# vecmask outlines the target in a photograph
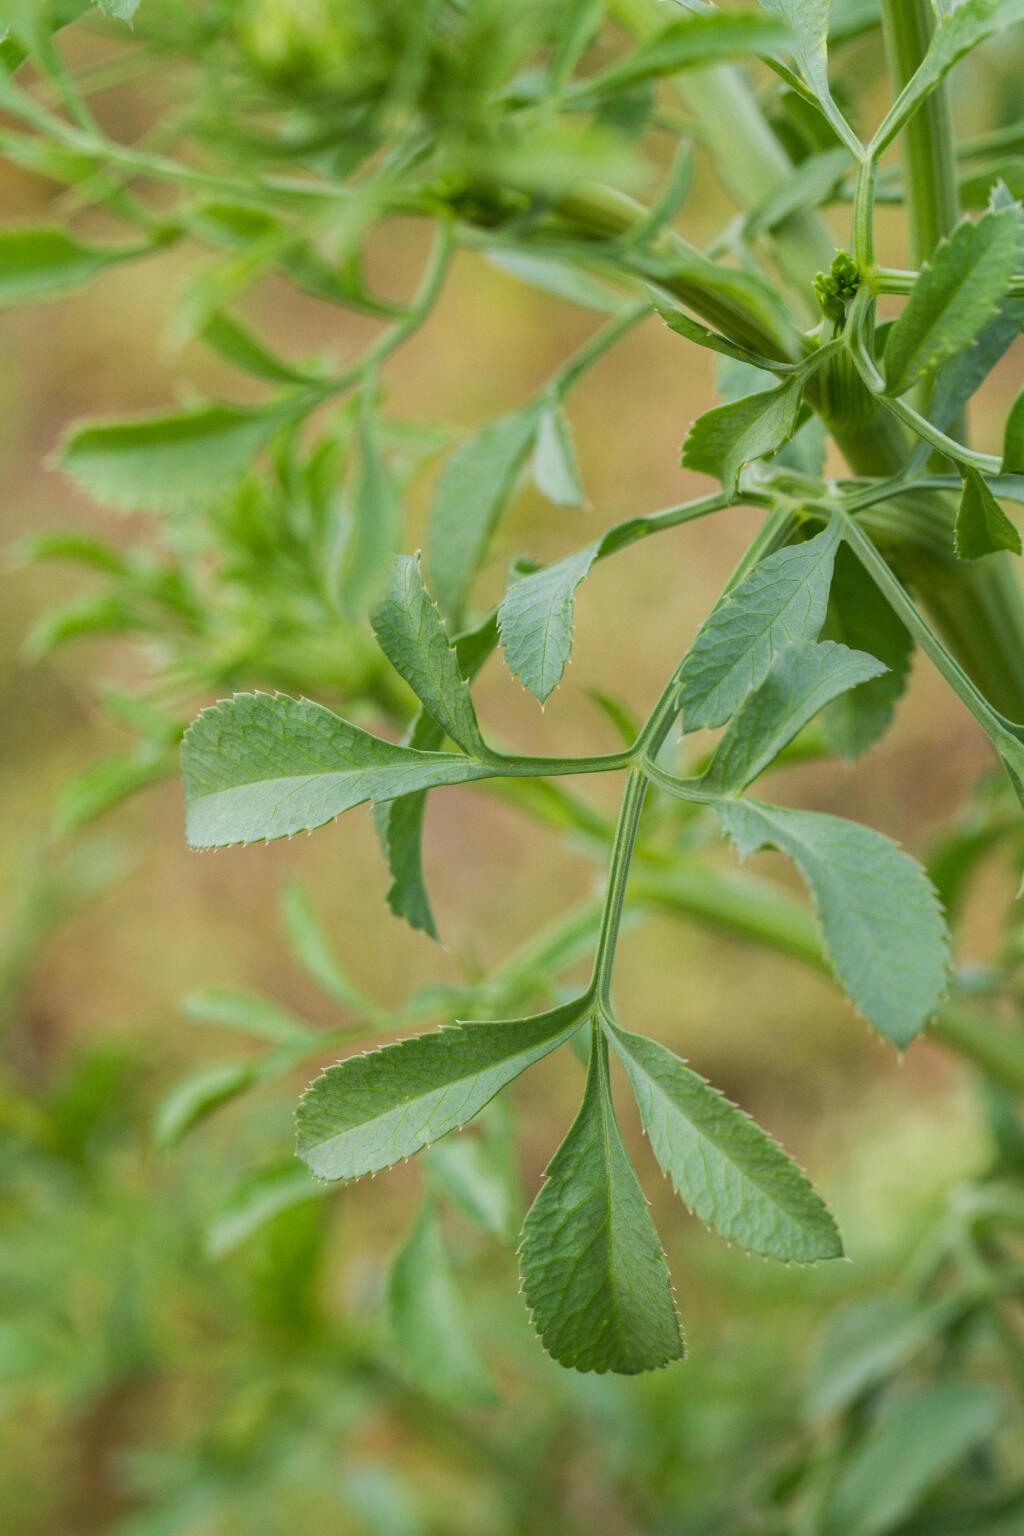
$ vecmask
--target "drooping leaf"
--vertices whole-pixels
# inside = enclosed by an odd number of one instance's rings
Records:
[[[447,459],[440,476],[430,515],[427,555],[432,588],[444,616],[457,619],[493,532],[529,454],[536,433],[539,408],[535,401],[477,430]]]
[[[842,1256],[842,1244],[834,1220],[802,1171],[764,1130],[659,1042],[612,1027],[608,1032],[611,1043],[626,1069],[656,1158],[684,1202],[700,1219],[750,1251],[785,1261],[809,1262]]]
[[[935,893],[923,869],[888,838],[874,830],[836,816],[768,805],[748,800],[721,800],[714,805],[717,817],[743,858],[761,847],[776,847],[796,862],[813,896],[829,958],[843,990],[867,1020],[898,1047],[904,1049],[932,1015],[945,989],[949,939]]]
[[[831,700],[886,671],[884,665],[873,656],[830,641],[820,643],[803,642],[786,647],[776,655],[764,680],[747,694],[733,718],[703,779],[705,786],[716,792],[736,794],[763,772],[801,728]]]
[[[904,309],[889,333],[884,353],[885,392],[897,396],[971,345],[991,320],[1020,261],[1022,232],[1019,211],[1011,207],[988,211],[976,222],[964,221],[939,246],[921,272]]]
[[[683,446],[682,461],[684,467],[717,477],[728,495],[736,495],[740,471],[748,463],[776,452],[792,437],[797,425],[803,385],[801,377],[797,375],[771,390],[759,392],[713,408],[702,415],[692,425]]]
[[[86,423],[72,428],[59,445],[56,461],[78,486],[99,501],[130,511],[184,511],[208,504],[247,469],[253,457],[286,420],[290,408],[281,403],[253,409],[214,403],[181,413],[156,415],[132,420]]]
[[[828,1496],[822,1528],[823,1536],[884,1536],[917,1508],[928,1491],[975,1447],[992,1434],[1000,1418],[1000,1401],[993,1391],[976,1385],[947,1381],[894,1400],[871,1427],[862,1443],[851,1453]]]
[[[14,305],[59,295],[83,286],[108,267],[144,253],[149,247],[104,247],[86,245],[58,227],[0,228],[0,306]]]
[[[831,6],[831,0],[761,0],[762,7],[786,26],[792,37],[792,47],[804,78],[819,99],[829,99],[827,48]]]
[[[506,661],[514,676],[543,704],[560,681],[571,653],[574,597],[575,590],[588,573],[599,552],[601,541],[596,541],[553,565],[511,584],[498,610],[498,626]]]
[[[309,700],[255,693],[237,695],[202,712],[183,737],[182,758],[188,840],[192,847],[210,847],[272,839],[314,829],[366,800],[382,801],[423,789],[488,777],[492,770],[462,754],[423,752],[389,743],[363,731]]]
[[[315,376],[296,368],[273,352],[260,337],[236,317],[224,311],[219,311],[210,318],[202,329],[202,339],[225,361],[253,376],[274,383],[300,385],[315,383]]]
[[[351,521],[341,560],[338,587],[341,605],[349,617],[360,618],[369,612],[385,591],[401,539],[402,504],[391,470],[382,454],[377,425],[367,407],[361,411],[357,433],[358,459],[356,479],[351,508]]]
[[[666,326],[675,333],[699,346],[762,370],[771,370],[779,365],[717,333],[695,320],[684,310],[677,305],[670,303],[652,290],[651,295],[654,307]]]
[[[347,975],[313,905],[306,887],[295,876],[285,883],[281,893],[280,910],[285,937],[294,956],[322,990],[331,998],[349,1008],[358,1011],[369,1007],[367,996]]]
[[[531,1018],[491,1023],[464,1023],[394,1043],[371,1053],[354,1056],[327,1069],[309,1088],[300,1102],[297,1117],[298,1153],[317,1177],[329,1180],[354,1178],[379,1170],[408,1157],[470,1121],[509,1081],[568,1039],[583,1021],[578,1001]]]
[[[965,464],[961,469],[963,487],[955,525],[955,549],[958,559],[973,560],[1001,550],[1009,550],[1018,555],[1022,552],[1020,533],[1003,510],[989,488],[984,476]]]
[[[962,0],[942,15],[934,31],[925,57],[895,103],[889,118],[896,125],[907,120],[938,85],[958,60],[995,33],[1024,20],[1024,0]]]
[[[544,410],[539,420],[533,458],[533,478],[538,491],[557,506],[579,507],[586,501],[570,424],[561,404],[552,404]]]
[[[693,68],[703,68],[716,62],[753,53],[768,53],[786,43],[786,28],[752,10],[710,12],[675,18],[642,42],[630,53],[597,75],[578,83],[574,93],[583,96],[619,91],[642,82]]]
[[[806,542],[784,548],[766,557],[712,612],[690,648],[681,671],[681,702],[685,730],[722,725],[733,714],[747,692],[764,680],[776,654],[785,646],[815,640],[824,623],[840,529],[832,522],[822,532]]]
[[[576,1370],[633,1374],[654,1369],[684,1356],[684,1345],[665,1257],[642,1190],[622,1144],[611,1100],[606,1051],[602,1041],[593,1043],[584,1100],[577,1117],[546,1171],[545,1181],[525,1220],[520,1256],[524,1295],[542,1344],[558,1363]]]
[[[177,1145],[188,1131],[208,1115],[237,1096],[254,1081],[255,1069],[253,1062],[243,1061],[217,1064],[192,1073],[175,1085],[158,1105],[154,1119],[153,1135],[156,1146],[165,1152]]]
[[[181,1011],[186,1017],[195,1021],[241,1032],[259,1039],[280,1044],[314,1039],[314,1033],[297,1017],[280,1006],[259,995],[226,988],[211,988],[187,994],[180,1002]]]
[[[231,1192],[209,1224],[205,1240],[205,1251],[211,1259],[220,1259],[236,1249],[282,1211],[324,1196],[327,1187],[313,1179],[306,1168],[292,1156],[285,1160],[247,1174]]]
[[[1002,475],[1017,475],[1024,476],[1024,390],[1017,397],[1006,421],[1004,432],[1004,446],[1002,468]]]
[[[493,1401],[497,1394],[466,1328],[466,1308],[458,1290],[432,1201],[426,1199],[411,1232],[393,1262],[387,1284],[388,1317],[402,1373],[430,1397],[459,1406],[470,1406]]]
[[[837,553],[824,632],[831,638],[857,649],[867,649],[889,668],[885,673],[832,701],[825,708],[822,719],[830,744],[846,758],[853,759],[875,743],[887,730],[897,703],[905,688],[914,646],[910,635],[852,551],[844,543]]]
[[[455,654],[437,608],[425,588],[418,556],[400,556],[394,561],[389,588],[370,618],[379,643],[399,674],[404,677],[439,728],[470,753],[485,751],[467,682],[461,674]]]

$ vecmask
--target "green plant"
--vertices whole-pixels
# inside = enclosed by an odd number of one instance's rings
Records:
[[[829,5],[766,0],[759,10],[689,5],[668,19],[648,0],[577,4],[554,23],[542,5],[393,3],[355,8],[344,26],[327,5],[143,6],[136,25],[156,55],[199,56],[201,89],[157,147],[124,146],[105,135],[53,37],[83,6],[9,7],[2,149],[132,230],[132,242],[99,243],[54,227],[5,233],[0,292],[9,302],[82,284],[105,266],[197,238],[220,251],[187,290],[179,323],[275,391],[258,405],[206,403],[144,419],[79,424],[64,437],[57,460],[83,490],[124,510],[161,513],[177,550],[170,567],[111,560],[101,547],[45,538],[34,554],[67,554],[107,569],[113,586],[85,616],[53,620],[42,644],[89,630],[152,628],[174,641],[166,674],[178,707],[206,686],[248,681],[332,687],[360,712],[412,720],[400,746],[304,698],[247,692],[202,711],[181,742],[190,844],[208,848],[294,835],[371,800],[392,877],[391,909],[436,935],[419,846],[427,792],[450,784],[503,781],[527,808],[561,817],[609,853],[588,983],[538,1014],[508,1017],[502,1003],[525,1009],[561,967],[549,956],[520,995],[478,988],[476,1019],[329,1066],[299,1104],[298,1152],[319,1179],[352,1179],[407,1158],[467,1123],[527,1067],[573,1039],[589,1058],[583,1105],[526,1220],[521,1254],[525,1297],[547,1350],[578,1369],[636,1373],[677,1359],[684,1349],[663,1251],[616,1129],[609,1064],[623,1064],[659,1161],[689,1208],[728,1238],[774,1259],[811,1263],[843,1252],[833,1219],[803,1174],[769,1137],[662,1045],[624,1031],[611,1000],[616,944],[627,903],[673,900],[672,877],[644,870],[643,849],[660,847],[694,882],[675,903],[822,964],[816,932],[782,897],[703,868],[684,840],[711,821],[743,856],[769,846],[789,856],[809,886],[829,967],[864,1018],[901,1050],[926,1026],[980,1065],[1020,1083],[1020,1042],[985,1019],[965,1028],[949,985],[947,928],[927,874],[882,834],[846,820],[753,800],[747,788],[777,763],[828,750],[855,757],[888,728],[916,645],[989,738],[1018,800],[1024,797],[1024,608],[1005,555],[1021,543],[1000,502],[1024,499],[1024,396],[1009,414],[1001,457],[966,446],[964,409],[1021,328],[1023,224],[1012,171],[987,141],[962,146],[976,218],[957,223],[958,191],[943,91],[953,65],[1024,16],[1019,0],[883,4],[897,97],[874,135],[862,139],[829,82]],[[740,503],[765,511],[761,530],[649,714],[613,753],[528,757],[484,737],[468,685],[499,646],[512,673],[543,704],[561,679],[571,651],[574,595],[592,566],[643,538]],[[720,492],[626,521],[547,569],[516,561],[499,602],[475,609],[473,584],[526,463],[548,501],[573,506],[584,496],[565,406],[574,384],[653,308],[682,339],[721,355],[721,401],[690,427],[682,464],[721,482]],[[401,483],[438,439],[382,417],[381,369],[427,319],[457,247],[483,251],[515,273],[611,317],[525,405],[475,431],[448,455],[438,478],[425,542],[429,589],[418,557],[403,554]],[[279,357],[232,312],[236,301],[267,273],[386,323],[349,366]],[[690,171],[684,148],[653,206],[632,199],[642,151],[679,127],[658,93],[672,76],[742,215],[704,252],[673,227]],[[398,305],[368,290],[359,259],[371,231],[408,216],[432,222],[433,241],[416,296]],[[128,770],[85,798],[89,810],[166,770],[178,724],[159,719]],[[622,773],[625,787],[614,830],[552,780],[598,773]],[[878,263],[872,217],[880,198],[904,205],[912,271]],[[185,1124],[253,1080],[249,1064],[203,1083],[164,1117]],[[222,615],[190,587],[209,580],[209,549],[237,614],[236,645],[219,650]],[[815,210],[824,201],[850,202],[850,249],[836,252]],[[731,59],[764,63],[777,134]],[[877,21],[871,7],[836,7],[835,46]],[[824,424],[847,463],[846,474],[826,475]],[[875,324],[879,297],[908,296],[895,323]],[[29,55],[45,85],[33,93],[13,77]],[[906,147],[902,174],[879,161],[900,134]],[[286,1066],[325,1043],[305,1039],[279,1051]],[[429,1226],[416,1228],[417,1264],[433,1253]],[[600,29],[607,9],[637,41]],[[199,548],[188,519],[207,507]],[[694,733],[725,727],[712,751]]]

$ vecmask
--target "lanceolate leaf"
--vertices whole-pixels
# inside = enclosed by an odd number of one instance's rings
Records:
[[[685,730],[722,725],[733,714],[747,692],[765,678],[776,654],[785,646],[815,639],[823,626],[840,532],[836,524],[830,524],[813,539],[770,554],[714,610],[696,637],[681,670],[681,702]]]
[[[324,1196],[327,1187],[313,1180],[308,1171],[292,1157],[284,1161],[258,1170],[248,1175],[237,1185],[214,1218],[207,1232],[205,1246],[208,1257],[217,1259],[234,1250],[283,1211]]]
[[[492,1401],[497,1394],[467,1331],[465,1309],[445,1247],[433,1202],[426,1200],[412,1230],[395,1259],[388,1279],[387,1298],[389,1320],[403,1374],[430,1396],[458,1406],[469,1406]]]
[[[684,1346],[665,1257],[644,1195],[621,1140],[612,1107],[605,1043],[594,1041],[582,1109],[547,1170],[544,1183],[525,1220],[521,1258],[524,1295],[544,1347],[560,1364],[582,1371],[634,1374],[662,1366],[683,1356]]]
[[[391,744],[365,732],[311,701],[258,693],[239,694],[201,713],[183,738],[182,753],[188,840],[193,847],[220,846],[275,838],[314,829],[366,800],[386,800],[422,789],[487,777],[492,770],[460,754],[423,752]]]
[[[843,989],[867,1020],[898,1047],[905,1048],[932,1015],[945,989],[949,939],[934,890],[920,866],[885,836],[867,827],[830,815],[766,805],[748,800],[721,800],[715,804],[715,814],[743,857],[767,845],[783,851],[797,864],[812,893],[830,960]]]
[[[300,1103],[297,1117],[298,1153],[317,1177],[329,1180],[353,1178],[382,1169],[413,1154],[469,1122],[507,1083],[569,1038],[583,1022],[580,1004],[575,1002],[532,1018],[490,1023],[465,1023],[394,1043],[372,1053],[354,1056],[327,1069],[309,1088]]]
[[[943,241],[919,276],[905,308],[889,334],[884,355],[886,393],[899,396],[924,375],[928,374],[972,344],[990,321],[1018,265],[1021,249],[1021,223],[1018,209],[1004,208],[985,213],[976,223],[962,222],[948,239]]]
[[[911,636],[851,550],[844,543],[837,552],[825,632],[831,638],[856,648],[869,649],[888,669],[882,675],[836,698],[827,705],[822,718],[829,741],[840,754],[852,759],[874,744],[884,733],[892,718],[896,704],[905,687],[913,650]]]
[[[800,1169],[770,1136],[662,1044],[614,1027],[608,1031],[612,1045],[626,1069],[656,1158],[681,1198],[700,1219],[750,1251],[785,1261],[809,1262],[842,1256],[842,1242],[832,1217]]]
[[[402,556],[394,561],[390,584],[385,596],[372,615],[372,624],[380,645],[398,672],[403,676],[440,729],[468,752],[485,750],[467,684],[462,676],[438,610],[424,587],[418,556]]]
[[[705,348],[762,370],[772,370],[781,366],[777,363],[757,354],[710,329],[694,319],[684,310],[652,292],[652,301],[658,314],[668,328],[685,339]]]
[[[449,619],[458,617],[493,531],[531,449],[536,431],[539,406],[534,402],[479,429],[450,456],[441,472],[430,516],[427,553],[432,588],[443,612]]]
[[[19,304],[57,295],[84,285],[108,267],[147,252],[151,247],[127,246],[122,248],[85,245],[58,227],[0,229],[0,306]]]
[[[543,703],[560,681],[571,652],[575,589],[586,576],[599,553],[600,541],[596,541],[564,559],[511,585],[498,611],[498,625],[506,661],[513,674]]]
[[[360,1010],[370,1007],[367,997],[346,974],[310,898],[308,889],[294,876],[283,887],[280,904],[283,931],[293,955],[317,984],[329,997],[351,1009]]]
[[[971,560],[1005,549],[1019,555],[1022,551],[1020,535],[993,495],[984,477],[977,471],[964,465],[961,470],[963,478],[963,488],[955,525],[955,550],[960,559]]]
[[[72,429],[59,446],[57,463],[84,490],[97,499],[129,511],[184,511],[207,504],[247,469],[253,457],[298,407],[280,402],[268,407],[252,409],[214,403],[178,414],[164,414],[130,420],[87,423]]]
[[[653,78],[673,74],[687,68],[703,67],[738,55],[769,52],[786,43],[786,29],[770,19],[749,11],[718,12],[674,18],[626,56],[596,77],[580,82],[576,93],[583,95],[621,90]]]
[[[737,490],[739,473],[745,464],[774,453],[788,441],[796,429],[803,384],[798,375],[774,389],[759,392],[713,408],[695,421],[684,443],[682,460],[683,466],[719,478],[727,495],[734,496]]]
[[[766,768],[805,724],[833,698],[885,672],[884,664],[871,655],[828,641],[819,644],[804,642],[780,650],[764,680],[746,696],[732,720],[703,780],[707,788],[724,793],[738,793]]]
[[[539,421],[533,460],[533,478],[538,490],[555,505],[575,507],[583,505],[586,499],[581,480],[570,424],[562,406],[555,403],[545,409]]]
[[[361,411],[358,433],[358,467],[351,509],[351,522],[342,557],[339,575],[339,597],[344,611],[351,617],[363,617],[384,593],[401,536],[401,500],[390,469],[382,453],[376,425],[367,407]]]

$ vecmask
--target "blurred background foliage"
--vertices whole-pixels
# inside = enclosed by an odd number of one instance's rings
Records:
[[[184,851],[174,745],[193,707],[239,686],[291,688],[396,729],[411,711],[403,686],[321,582],[358,407],[336,409],[316,448],[284,441],[262,473],[194,519],[117,514],[90,501],[44,463],[69,418],[139,411],[197,395],[259,401],[266,386],[230,365],[239,342],[215,326],[225,304],[243,296],[246,322],[304,368],[356,356],[421,272],[429,244],[422,223],[359,201],[327,209],[315,256],[279,232],[212,230],[212,198],[194,215],[209,243],[176,237],[146,260],[101,271],[87,293],[5,313],[0,422],[9,549],[0,643],[3,706],[0,994],[0,1528],[14,1536],[232,1536],[238,1532],[465,1536],[773,1532],[861,1536],[1024,1531],[1022,1228],[1024,1141],[1013,1093],[924,1040],[903,1061],[872,1037],[814,968],[655,908],[625,936],[618,983],[632,1023],[675,1047],[776,1134],[812,1173],[841,1223],[852,1264],[807,1271],[772,1267],[709,1240],[658,1180],[634,1121],[625,1123],[670,1252],[691,1339],[687,1363],[638,1381],[563,1373],[537,1349],[515,1293],[514,1226],[580,1090],[570,1055],[530,1073],[518,1137],[497,1109],[461,1151],[340,1191],[314,1192],[289,1160],[293,1100],[312,1070],[288,1055],[306,1030],[344,1033],[367,1010],[384,1039],[411,1020],[548,987],[548,961],[529,948],[539,932],[571,971],[579,935],[548,928],[568,906],[583,916],[602,872],[578,813],[482,788],[432,796],[425,847],[443,949],[386,913],[387,875],[366,813],[311,841],[198,859]],[[670,171],[680,109],[646,84],[612,92],[587,130],[542,124],[529,142],[501,136],[487,106],[512,78],[528,93],[537,8],[458,4],[419,78],[402,78],[395,47],[417,20],[416,1],[242,0],[201,5],[145,0],[134,38],[96,22],[63,33],[61,47],[107,134],[144,147],[190,131],[212,155],[299,156],[338,177],[378,151],[404,90],[438,132],[432,180],[471,198],[478,176],[550,194],[592,174],[649,198]],[[1007,813],[976,731],[919,664],[891,735],[857,769],[820,760],[787,769],[783,792],[896,833],[922,857],[940,850],[957,905],[960,974],[982,999],[994,967],[1013,978],[1023,947],[1009,861],[970,862]],[[594,329],[593,313],[522,281],[522,265],[461,249],[437,309],[381,376],[384,446],[409,508],[404,547],[417,547],[438,455],[463,431],[526,399]],[[528,751],[590,752],[616,743],[595,688],[643,711],[758,524],[739,507],[596,567],[578,607],[574,665],[544,713],[494,664],[475,690],[484,725]],[[588,503],[556,510],[529,486],[499,530],[481,584],[491,598],[516,554],[551,560],[621,518],[694,495],[700,485],[677,467],[681,434],[715,391],[710,355],[683,350],[652,320],[585,376],[569,407]],[[401,1245],[414,1272],[432,1275],[425,1335],[464,1315],[477,1349],[453,1385],[423,1374],[419,1337],[395,1341],[387,1298]],[[956,120],[974,135],[1015,123],[1024,111],[1019,45],[989,49],[956,77]],[[0,168],[6,219],[38,225],[75,209],[81,166],[66,190],[40,151],[12,156]],[[885,97],[878,32],[850,25],[840,85],[870,118]],[[679,229],[703,247],[735,214],[700,146]],[[1015,350],[987,383],[973,422],[980,441],[1009,406],[1022,355]],[[809,155],[806,120],[763,78],[792,154]],[[612,811],[605,785],[593,780],[580,798],[599,821]],[[609,27],[588,70],[621,56],[624,35]],[[99,240],[110,230],[107,212],[85,206],[79,227]],[[880,232],[898,256],[898,210]]]

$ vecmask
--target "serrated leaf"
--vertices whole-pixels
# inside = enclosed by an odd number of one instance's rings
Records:
[[[963,465],[960,469],[963,487],[955,524],[955,553],[960,560],[972,560],[1007,549],[1020,556],[1022,549],[1019,532],[1003,510],[989,488],[984,476],[969,466]]]
[[[905,122],[941,81],[958,60],[998,31],[1024,20],[1024,0],[961,0],[939,19],[923,61],[902,92],[890,115],[896,121]]]
[[[442,612],[450,619],[458,617],[493,532],[533,444],[539,410],[537,402],[532,403],[478,429],[455,450],[442,469],[431,510],[426,554],[432,587]]]
[[[668,22],[627,55],[596,76],[578,82],[571,95],[587,96],[617,91],[689,68],[703,68],[718,61],[760,53],[768,53],[786,43],[786,28],[752,10],[726,12],[710,12],[681,17]]]
[[[470,1121],[507,1083],[570,1037],[583,1021],[579,1001],[531,1018],[487,1023],[462,1023],[352,1057],[327,1069],[309,1088],[300,1103],[297,1116],[298,1153],[317,1177],[329,1180],[348,1179],[379,1170],[408,1157]]]
[[[0,229],[0,306],[14,305],[59,295],[83,286],[108,267],[145,253],[150,247],[106,247],[86,245],[58,227],[45,227]]]
[[[829,99],[827,48],[831,6],[831,0],[760,0],[762,7],[786,26],[792,36],[794,53],[806,82],[820,99]]]
[[[157,1107],[153,1130],[155,1144],[162,1150],[169,1150],[178,1144],[187,1132],[203,1119],[245,1090],[255,1080],[256,1066],[250,1062],[229,1062],[207,1067],[189,1075],[174,1086]]]
[[[202,712],[183,737],[182,758],[188,842],[198,848],[272,839],[314,829],[367,800],[387,800],[423,789],[488,777],[492,770],[462,754],[423,752],[395,745],[362,731],[319,704],[282,695],[239,694]]]
[[[793,859],[811,890],[831,964],[844,991],[870,1024],[903,1050],[931,1017],[945,989],[948,960],[948,935],[935,893],[922,867],[887,837],[868,827],[831,815],[767,805],[749,800],[720,800],[714,806],[716,816],[743,858],[762,847],[774,847]]]
[[[195,1021],[242,1032],[259,1039],[281,1044],[314,1039],[314,1033],[300,1019],[280,1006],[258,995],[227,988],[210,988],[187,994],[179,1004],[184,1015]]]
[[[764,680],[747,694],[728,727],[702,780],[706,788],[716,793],[738,793],[766,769],[801,728],[835,697],[882,674],[886,668],[874,656],[828,641],[820,643],[802,642],[786,647],[776,655]]]
[[[572,643],[574,592],[589,571],[600,550],[600,541],[596,541],[564,559],[511,585],[498,610],[498,626],[506,662],[513,675],[543,704],[560,681],[571,653]]]
[[[606,1050],[602,1041],[593,1043],[583,1104],[577,1117],[546,1171],[545,1181],[525,1220],[520,1258],[524,1295],[542,1344],[557,1362],[574,1370],[636,1374],[683,1358],[684,1345],[666,1260],[643,1193],[623,1145],[611,1101]]]
[[[1017,397],[1007,419],[1004,430],[1004,444],[1002,468],[1002,475],[1024,475],[1024,390]]]
[[[802,377],[795,376],[774,389],[759,392],[713,408],[702,415],[692,425],[683,446],[682,463],[684,467],[718,477],[729,497],[736,494],[740,471],[746,464],[776,452],[792,437],[797,425],[803,386]]]
[[[750,1118],[659,1042],[613,1027],[607,1034],[629,1077],[654,1154],[678,1194],[698,1218],[750,1251],[785,1261],[810,1262],[842,1256],[842,1244],[834,1220],[804,1174],[779,1145]]]
[[[362,409],[356,436],[358,454],[356,481],[351,506],[351,521],[341,558],[338,582],[339,599],[343,610],[350,618],[360,618],[367,614],[386,590],[393,562],[401,541],[402,511],[401,499],[391,471],[382,454],[376,425],[367,409]]]
[[[1000,1418],[999,1396],[984,1387],[948,1381],[892,1401],[849,1456],[827,1497],[822,1526],[823,1536],[884,1536],[917,1508],[929,1489],[956,1466],[969,1451],[992,1434]]]
[[[890,725],[896,703],[905,689],[914,646],[907,630],[851,550],[844,543],[837,552],[829,600],[825,632],[831,638],[855,648],[869,649],[888,669],[885,673],[827,704],[822,719],[829,742],[844,758],[853,759],[875,743]]]
[[[685,659],[680,676],[684,728],[688,731],[725,724],[748,692],[765,678],[776,654],[786,646],[816,639],[824,623],[835,558],[841,535],[838,525],[831,522],[822,532],[806,542],[781,549],[761,560],[749,576],[722,600],[703,625]]]
[[[358,1011],[370,1006],[367,996],[347,975],[316,911],[306,887],[294,876],[286,882],[281,893],[280,910],[285,937],[293,954],[308,974],[327,995],[350,1009]]]
[[[1018,210],[1011,208],[988,211],[976,222],[964,221],[938,247],[919,275],[905,307],[888,336],[884,356],[885,390],[889,395],[900,396],[916,382],[971,345],[991,320],[1020,261],[1022,232]]]
[[[211,1221],[206,1232],[205,1250],[209,1259],[220,1259],[237,1248],[281,1212],[325,1195],[326,1187],[312,1179],[307,1169],[291,1156],[286,1160],[247,1174],[233,1190]]]
[[[533,478],[538,491],[557,506],[579,507],[585,503],[585,498],[570,424],[562,406],[556,403],[545,407],[538,424],[533,459]]]
[[[471,1406],[495,1400],[496,1392],[466,1328],[465,1305],[459,1293],[432,1202],[425,1201],[411,1232],[392,1264],[387,1286],[388,1317],[403,1374],[427,1395],[456,1406]]]
[[[1007,351],[1024,327],[1024,301],[1006,298],[997,308],[993,317],[978,335],[973,345],[959,353],[940,370],[933,384],[928,405],[928,417],[941,431],[946,431],[977,391],[983,381]]]
[[[208,504],[245,471],[256,454],[296,408],[280,403],[253,409],[213,403],[180,413],[154,415],[130,420],[86,423],[72,428],[59,445],[56,461],[78,486],[99,501],[130,511],[184,511]]]
[[[438,611],[424,585],[418,556],[400,556],[394,561],[389,588],[370,619],[381,648],[442,731],[470,753],[485,751],[469,688],[458,667],[456,656]]]

